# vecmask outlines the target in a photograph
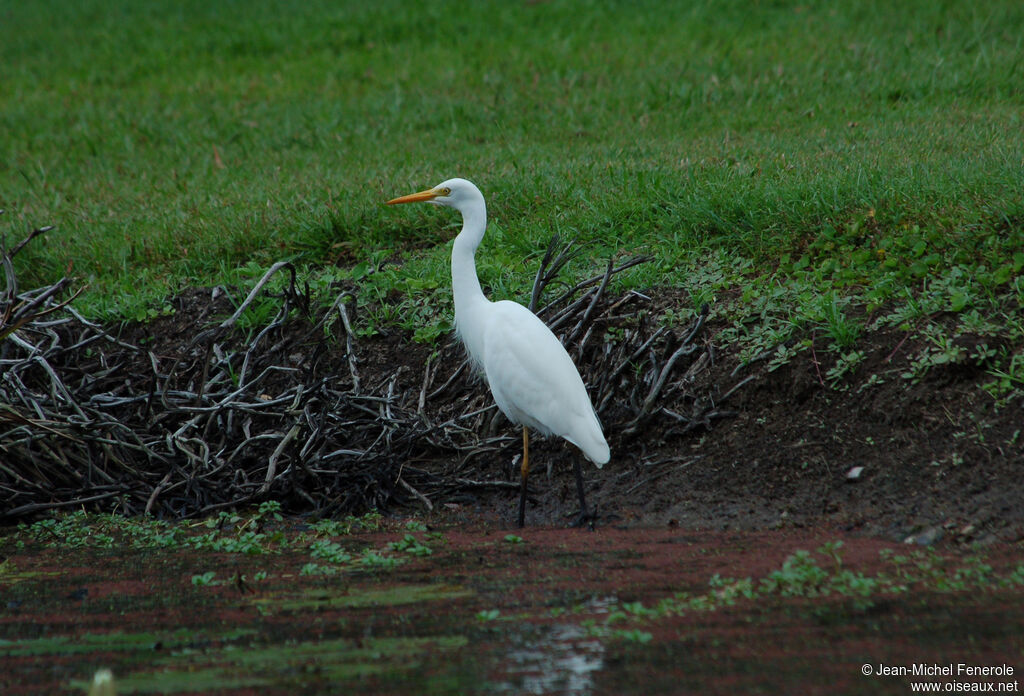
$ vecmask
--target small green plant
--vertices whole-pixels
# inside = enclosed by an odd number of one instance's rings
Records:
[[[646,644],[652,642],[653,635],[649,632],[638,629],[626,629],[612,632],[612,637],[631,642]]]
[[[361,516],[348,516],[341,520],[323,519],[313,522],[310,526],[312,533],[317,536],[335,537],[349,535],[357,531],[377,531],[382,527],[383,516],[378,512],[374,511]]]
[[[885,379],[877,372],[871,374],[858,388],[858,393],[865,390],[885,383]]]
[[[838,350],[849,349],[856,343],[862,331],[862,327],[860,323],[850,318],[845,310],[850,302],[849,298],[842,299],[834,292],[822,299],[819,308],[820,314],[823,319],[824,327],[834,346]]]
[[[652,615],[654,612],[644,606],[642,602],[635,601],[621,604],[623,611],[638,617],[643,617]]]
[[[393,569],[402,563],[400,559],[386,555],[379,551],[372,549],[365,549],[358,562],[361,566],[368,569],[385,570]]]
[[[218,585],[220,582],[214,579],[216,574],[214,571],[208,571],[204,573],[193,575],[191,581],[193,586],[202,587]]]
[[[1007,575],[1002,584],[1006,586],[1024,586],[1024,564],[1019,564],[1012,572]]]
[[[219,529],[215,529],[210,532],[193,537],[186,544],[194,549],[228,553],[237,553],[251,555],[271,553],[273,549],[266,543],[267,535],[252,530],[242,531],[234,535],[224,533]]]
[[[338,574],[342,570],[338,567],[333,565],[322,565],[314,562],[310,562],[303,565],[300,571],[300,576],[315,576],[319,575],[324,576],[330,576]]]
[[[843,383],[847,376],[855,372],[860,363],[864,360],[865,356],[864,352],[855,350],[843,354],[836,360],[836,364],[826,372],[825,377],[830,387],[839,390],[845,390],[846,388]]]
[[[89,547],[94,548],[112,548],[115,543],[115,537],[103,530],[109,528],[110,518],[94,517],[84,511],[80,510],[63,516],[37,521],[28,528],[33,537],[50,546],[61,546],[69,548]]]
[[[837,570],[841,568],[843,563],[840,551],[844,544],[841,540],[832,541],[824,543],[817,551],[821,554],[830,557],[833,561]]]
[[[94,514],[81,510],[36,522],[29,526],[20,524],[19,528],[48,546],[102,548],[125,547],[137,549],[154,548],[171,548],[181,546],[187,537],[184,527],[148,517],[130,518],[114,514]]]
[[[785,597],[817,596],[823,593],[827,594],[826,583],[829,577],[826,571],[820,568],[809,552],[804,550],[799,550],[785,560],[781,569],[774,571],[761,581],[761,593],[766,594],[778,594]]]
[[[751,600],[755,597],[755,587],[750,578],[724,578],[716,574],[709,581],[710,593],[716,606],[731,606],[741,599]]]
[[[262,523],[271,520],[277,522],[283,521],[283,517],[281,514],[281,504],[277,501],[270,500],[262,502],[258,507],[258,512],[254,520]]]
[[[512,534],[507,534],[504,538],[504,542],[513,545],[518,545],[524,543],[524,539],[518,535]]]
[[[433,550],[421,542],[416,537],[411,534],[406,534],[401,540],[389,543],[389,547],[393,550],[410,554],[416,556],[425,556],[433,554]]]
[[[792,344],[783,343],[776,346],[772,352],[767,364],[767,370],[770,372],[774,371],[785,365],[790,363],[794,357],[804,350],[809,347],[810,343],[806,341],[800,341]]]
[[[991,368],[988,373],[995,379],[982,386],[984,390],[997,400],[1005,400],[1012,395],[1024,391],[1024,349],[1012,354],[1004,364],[1003,368]]]
[[[960,561],[942,556],[933,547],[925,550],[918,549],[908,554],[899,554],[889,551],[884,552],[884,557],[895,567],[895,577],[905,586],[915,586],[939,592],[955,592],[969,590],[991,589],[1016,583],[1015,570],[1001,578],[996,575],[991,565],[978,556],[972,556]]]
[[[39,521],[22,529],[34,538],[48,545],[68,547],[112,548],[116,546],[137,549],[190,547],[195,549],[232,553],[255,554],[273,553],[287,546],[288,541],[282,531],[270,533],[261,530],[268,521],[280,521],[279,505],[275,502],[266,502],[252,515],[224,512],[197,523],[172,523],[147,517],[130,518],[114,514],[93,514],[79,511]],[[197,527],[210,530],[199,534],[192,531]]]
[[[326,562],[339,565],[347,563],[352,560],[352,555],[343,548],[339,543],[323,539],[313,541],[309,547],[310,555],[314,558],[322,560]]]
[[[489,622],[497,620],[500,616],[501,612],[497,609],[480,610],[476,615],[476,619],[481,622]]]
[[[201,521],[198,526],[205,527],[211,531],[189,537],[184,543],[192,548],[211,551],[252,555],[275,553],[288,546],[289,542],[282,531],[265,532],[268,523],[281,521],[280,504],[276,501],[265,501],[253,512],[248,513],[221,511],[217,516]]]
[[[586,619],[580,624],[590,636],[604,640],[619,640],[644,644],[650,643],[653,639],[653,635],[649,632],[636,627],[628,627],[618,628],[613,625],[625,618],[623,614],[616,612],[601,623],[593,619]]]

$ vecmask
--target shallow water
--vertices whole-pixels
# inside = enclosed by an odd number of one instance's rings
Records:
[[[181,550],[67,549],[4,545],[6,559],[0,567],[0,694],[82,693],[97,668],[111,668],[120,693],[213,694],[551,694],[822,693],[908,693],[908,678],[861,674],[863,664],[959,663],[1024,667],[1024,615],[1020,585],[1006,581],[1018,561],[1014,547],[990,548],[983,559],[993,570],[981,580],[966,582],[965,552],[953,549],[918,558],[933,578],[903,590],[852,597],[808,580],[808,569],[786,564],[801,548],[834,579],[847,570],[872,579],[897,567],[878,552],[905,553],[893,544],[823,532],[723,533],[673,529],[525,530],[520,543],[507,543],[505,529],[451,526],[423,539],[434,551],[389,568],[341,572],[328,576],[299,574],[309,556],[291,552],[254,556]],[[406,534],[400,529],[340,537],[354,549],[382,548]],[[742,591],[784,571],[791,577],[785,591],[744,597]],[[839,561],[820,549],[843,540]],[[193,579],[212,572],[207,585]]]

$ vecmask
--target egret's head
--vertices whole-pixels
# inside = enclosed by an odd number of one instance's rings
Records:
[[[483,199],[481,192],[472,182],[459,178],[454,178],[445,181],[430,189],[386,201],[388,205],[420,202],[424,202],[451,207],[461,210],[465,210],[467,206],[478,201],[482,203]]]

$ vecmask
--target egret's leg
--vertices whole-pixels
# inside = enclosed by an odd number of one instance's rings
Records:
[[[518,517],[518,527],[523,529],[525,522],[525,510],[527,494],[527,478],[529,471],[529,457],[528,453],[529,445],[529,439],[528,430],[524,425],[523,430],[523,453],[521,469],[521,492]]]
[[[592,531],[594,528],[594,519],[589,512],[585,501],[584,484],[582,470],[578,456],[573,458],[574,462],[574,471],[580,507],[580,514],[573,526],[580,527],[587,523]]]

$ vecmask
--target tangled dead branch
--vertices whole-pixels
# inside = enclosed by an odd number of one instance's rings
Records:
[[[11,250],[0,249],[5,285],[0,301],[0,519],[12,520],[60,507],[81,506],[183,518],[273,497],[290,510],[331,514],[356,512],[401,503],[419,503],[426,507],[472,494],[481,488],[515,486],[509,481],[479,477],[478,462],[501,455],[510,458],[518,440],[502,434],[493,402],[475,378],[454,340],[433,353],[427,347],[357,337],[351,315],[355,305],[352,290],[341,289],[326,310],[320,310],[290,264],[275,263],[228,318],[174,346],[128,340],[76,313],[68,279],[25,293],[19,289],[12,259],[27,243],[50,228],[41,228]],[[656,430],[662,438],[705,426],[725,415],[709,391],[696,389],[697,380],[715,357],[703,333],[707,307],[688,326],[677,330],[651,317],[650,299],[634,291],[610,298],[611,278],[647,259],[635,256],[563,291],[537,312],[573,350],[614,448]],[[275,318],[255,333],[239,330],[239,320],[277,274],[288,273]],[[554,238],[537,274],[530,305],[537,306],[577,250]]]

